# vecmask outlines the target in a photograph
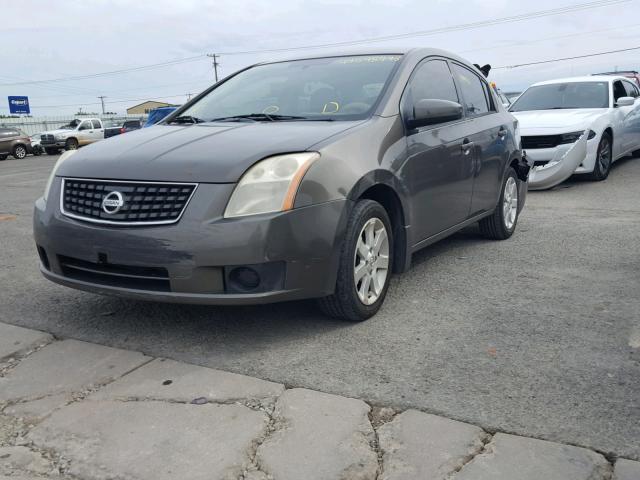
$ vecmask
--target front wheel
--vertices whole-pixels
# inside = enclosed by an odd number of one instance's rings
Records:
[[[59,153],[59,149],[57,148],[45,148],[46,153],[49,155],[56,155]]]
[[[65,150],[77,150],[78,146],[78,142],[77,139],[73,138],[68,138],[65,144]]]
[[[7,159],[8,158],[8,154],[0,154],[0,161],[3,161]]]
[[[391,224],[386,210],[377,202],[370,200],[360,200],[354,207],[350,215],[340,255],[337,280],[334,295],[319,299],[320,308],[329,316],[355,322],[365,320],[377,313],[385,299],[392,270],[393,248],[394,248]]]
[[[609,174],[612,162],[612,141],[610,136],[608,133],[604,133],[598,146],[597,156],[593,172],[586,175],[590,180],[597,181],[605,180]]]
[[[479,222],[480,230],[483,235],[488,238],[498,240],[503,240],[511,237],[515,230],[519,213],[519,201],[518,180],[514,169],[510,168],[505,179],[502,184],[501,192],[499,201],[492,215],[483,219]]]

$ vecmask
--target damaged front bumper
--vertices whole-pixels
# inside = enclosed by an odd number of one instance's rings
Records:
[[[535,164],[529,176],[529,189],[534,190],[542,190],[551,188],[561,183],[571,176],[585,161],[588,151],[588,131],[586,131],[574,144],[562,145],[554,148],[544,149],[531,149],[527,150],[527,157]]]

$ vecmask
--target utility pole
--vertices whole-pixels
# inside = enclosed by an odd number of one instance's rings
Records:
[[[215,79],[216,83],[218,82],[218,68],[220,64],[217,60],[219,57],[219,55],[214,53],[215,54],[207,54],[208,57],[213,58],[213,63]]]
[[[193,93],[188,93],[184,94],[187,96],[187,101],[190,101],[192,94]]]
[[[99,96],[97,97],[101,100],[102,106],[102,113],[104,116],[105,112],[105,106],[104,99],[108,97],[105,96]]]

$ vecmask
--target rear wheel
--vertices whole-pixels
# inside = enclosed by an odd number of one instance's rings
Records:
[[[27,155],[27,150],[25,146],[23,145],[16,145],[13,150],[12,155],[14,158],[18,159],[22,159],[26,157]]]
[[[515,170],[510,168],[506,177],[503,182],[499,201],[492,215],[483,219],[479,222],[480,230],[483,235],[488,238],[498,240],[503,240],[511,237],[515,230],[519,213],[519,197],[518,182]]]
[[[68,138],[65,144],[65,150],[76,150],[78,147],[78,143],[77,139],[73,138]]]
[[[59,149],[57,148],[46,147],[45,150],[48,155],[56,155],[59,153]]]
[[[593,172],[586,175],[590,180],[599,181],[605,180],[608,176],[610,171],[612,160],[612,142],[611,137],[608,133],[604,133],[598,146],[596,161]]]
[[[392,269],[393,243],[391,224],[386,210],[377,202],[370,200],[361,200],[356,204],[351,213],[341,251],[336,285],[334,294],[318,300],[320,307],[327,315],[351,321],[361,321],[371,317],[379,310],[386,296]]]

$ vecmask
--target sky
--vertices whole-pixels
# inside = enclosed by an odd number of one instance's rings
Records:
[[[420,32],[588,3],[603,3],[592,0],[360,0],[60,0],[54,3],[49,0],[0,1],[0,114],[8,114],[7,95],[28,95],[33,116],[73,115],[80,108],[86,112],[101,112],[99,96],[105,96],[106,110],[122,114],[129,107],[148,99],[180,104],[212,84],[215,78],[211,61],[205,54],[220,53],[220,75],[224,77],[239,69],[256,62],[335,51],[331,49],[309,49],[286,52],[239,54],[239,52],[309,46]],[[640,69],[640,49],[590,58],[514,68],[497,68],[526,63],[635,47],[640,47],[640,0],[603,0],[616,3],[573,12],[499,24],[377,42],[367,45],[383,48],[393,46],[437,47],[456,53],[475,63],[493,65],[490,79],[505,91],[520,91],[537,81],[618,69]],[[48,80],[107,72],[182,59],[196,58],[160,68],[149,68],[121,74],[52,82]]]

